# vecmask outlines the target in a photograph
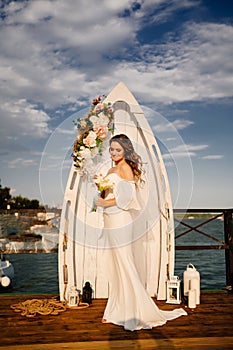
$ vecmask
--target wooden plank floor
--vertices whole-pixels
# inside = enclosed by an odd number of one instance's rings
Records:
[[[192,310],[181,304],[189,314],[168,322],[161,327],[156,327],[151,330],[125,331],[122,327],[111,324],[102,324],[101,319],[106,303],[106,299],[94,300],[92,305],[85,309],[68,309],[56,316],[45,316],[39,315],[34,318],[27,318],[11,310],[10,305],[30,299],[52,298],[52,295],[0,295],[0,350],[29,350],[90,349],[144,349],[181,349],[185,350],[190,349],[225,349],[229,350],[233,349],[233,295],[223,291],[217,292],[201,292],[201,303],[197,308]],[[169,305],[162,301],[155,301],[162,310],[170,310],[181,305]]]

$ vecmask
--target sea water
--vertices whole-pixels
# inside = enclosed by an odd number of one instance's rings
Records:
[[[186,250],[176,250],[175,255],[175,273],[182,281],[183,277],[183,273],[189,263],[193,264],[196,269],[200,272],[201,285],[201,289],[225,289],[226,285],[225,249]],[[224,242],[224,224],[223,220],[216,219],[200,227],[197,229],[208,235],[213,236],[216,240],[210,238],[201,233],[198,233],[194,231],[189,232],[181,237],[175,239],[176,246],[183,245],[221,245],[221,242]],[[184,219],[183,222],[190,226],[195,227],[207,220],[209,218],[196,218],[194,219]],[[189,229],[180,224],[175,229],[176,236],[183,233]]]
[[[32,294],[37,293],[42,294],[53,293],[58,294],[58,253],[33,253],[23,254],[19,254],[9,254],[5,257],[10,260],[14,267],[14,274],[15,274],[12,285],[11,292],[20,293],[27,293]]]
[[[11,291],[13,293],[58,293],[58,253],[38,254],[40,253],[32,254],[10,254],[6,256],[14,265],[15,275]],[[182,280],[184,271],[189,263],[192,263],[200,273],[201,281],[201,289],[219,290],[224,289],[226,285],[225,262],[225,253],[224,249],[220,250],[185,250],[184,251],[176,250],[175,259],[175,274]],[[190,232],[176,240],[176,245],[211,245],[219,243],[201,234]],[[198,229],[212,235],[218,239],[224,241],[223,226],[223,221],[219,220],[215,220]],[[192,226],[198,225],[203,219],[188,219],[183,221]],[[178,225],[175,230],[177,235],[188,229],[181,226],[183,225]]]

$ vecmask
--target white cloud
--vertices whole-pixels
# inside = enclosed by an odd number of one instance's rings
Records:
[[[167,22],[168,18],[172,16],[174,12],[181,9],[184,10],[190,8],[199,6],[200,2],[199,0],[182,0],[178,1],[174,0],[169,1],[165,0],[147,0],[144,2],[148,5],[151,4],[152,6],[157,5],[159,11],[154,13],[153,18],[153,22],[156,23]]]
[[[28,103],[25,99],[21,99],[3,103],[0,106],[0,114],[2,118],[1,125],[1,138],[9,134],[5,133],[9,130],[10,132],[10,136],[14,135],[16,139],[28,135],[33,138],[39,138],[47,136],[50,132],[48,125],[50,118],[47,113],[42,110],[38,109],[34,104]]]
[[[184,145],[180,145],[172,149],[174,150],[171,151],[182,151],[186,150],[193,151],[198,151],[208,148],[209,146],[205,144],[200,145],[186,144],[182,144]]]
[[[169,153],[164,154],[163,157],[164,159],[179,158],[184,158],[197,156],[197,152],[201,151],[209,147],[208,145],[204,144],[200,145],[186,144],[182,144],[170,149],[169,148]]]
[[[186,101],[200,101],[219,98],[232,97],[233,93],[232,87],[233,83],[233,61],[230,59],[233,55],[233,26],[228,24],[208,23],[189,23],[180,28],[180,36],[169,36],[165,39],[163,44],[152,44],[142,45],[134,51],[139,50],[141,60],[132,62],[127,61],[120,62],[114,73],[122,80],[126,80],[129,86],[134,86],[134,92],[146,102],[150,103],[155,102],[168,103]]]
[[[155,0],[138,1],[139,10],[134,10],[135,1],[95,0],[89,2],[72,0],[68,1],[32,1],[12,2],[4,8],[6,16],[2,22],[0,37],[1,46],[0,67],[1,89],[0,98],[1,110],[1,126],[2,134],[18,138],[23,137],[45,137],[50,131],[50,117],[44,110],[56,110],[65,104],[71,110],[90,101],[96,94],[107,94],[120,80],[124,81],[139,99],[146,103],[155,104],[160,103],[169,104],[173,102],[192,101],[221,98],[232,96],[233,75],[229,74],[233,68],[233,62],[229,58],[233,56],[233,28],[230,24],[200,23],[187,23],[182,27],[177,26],[180,36],[169,33],[162,44],[144,43],[138,41],[138,33],[147,24],[145,18],[154,23],[163,22],[179,9],[198,6],[199,1],[183,0],[179,1]],[[189,127],[193,122],[177,119],[173,126],[179,130]],[[4,139],[5,148],[10,148],[10,140]],[[128,15],[120,16],[127,9]]]
[[[174,129],[178,130],[182,130],[194,124],[194,122],[189,120],[181,119],[177,119],[172,122],[170,122],[158,124],[152,127],[152,128],[156,133],[163,132],[169,132],[174,130]]]
[[[143,45],[137,42],[136,36],[141,27],[145,25],[143,18],[148,18],[148,11],[154,10],[156,17],[149,20],[157,22],[161,20],[159,13],[163,12],[163,18],[167,18],[178,9],[198,6],[198,2],[184,0],[180,1],[146,1],[141,4],[140,11],[132,11],[133,1],[93,1],[89,6],[84,2],[68,1],[40,1],[23,2],[20,6],[13,2],[5,9],[8,16],[5,22],[9,24],[3,27],[0,35],[2,58],[0,62],[3,69],[1,73],[6,83],[7,91],[3,90],[3,96],[13,98],[17,94],[18,98],[24,98],[42,103],[50,109],[66,103],[78,103],[101,90],[108,92],[112,87],[114,83],[123,80],[130,86],[134,87],[134,91],[143,98],[145,102],[160,101],[168,103],[174,101],[195,100],[217,96],[225,96],[231,82],[229,77],[229,85],[224,78],[221,83],[229,86],[224,89],[219,86],[216,92],[216,80],[221,79],[213,73],[220,63],[227,61],[227,56],[232,57],[231,32],[233,27],[225,25],[197,25],[193,24],[182,29],[182,35],[180,39],[167,38],[167,42],[162,45]],[[213,65],[213,71],[208,77],[201,69],[205,57],[208,63]],[[122,17],[118,15],[126,9],[131,10],[130,16]],[[133,55],[138,60],[130,60]],[[90,8],[95,8],[94,15]],[[134,53],[129,55],[129,49]],[[230,59],[227,64],[231,67]]]
[[[165,159],[164,158],[165,162],[165,166],[168,167],[174,167],[175,165],[176,164],[172,161],[168,161]]]
[[[169,137],[165,139],[165,140],[169,142],[170,141],[176,141],[176,137]]]
[[[41,157],[44,153],[45,152],[34,151],[30,151],[30,155],[34,156],[38,156]]]
[[[77,130],[76,129],[70,130],[71,129],[56,128],[56,132],[58,132],[60,134],[65,134],[75,136],[73,135],[77,134]]]
[[[14,194],[17,190],[15,188],[11,188],[10,190],[10,194],[13,195],[14,195]]]
[[[221,159],[225,156],[221,155],[206,155],[208,156],[203,156],[202,159],[207,160],[216,160]]]
[[[29,159],[17,158],[16,159],[10,160],[8,163],[8,167],[13,169],[17,168],[23,168],[34,167],[39,164],[33,159]]]

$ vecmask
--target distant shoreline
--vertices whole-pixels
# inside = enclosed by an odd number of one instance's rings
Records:
[[[1,253],[4,255],[11,255],[15,254],[13,255],[20,254],[56,254],[58,253],[58,249],[53,249],[49,251],[46,251],[41,249],[41,250],[34,251],[30,250],[21,250],[16,252],[12,251],[10,252],[6,250],[4,252],[2,249]]]
[[[4,254],[41,254],[58,253],[58,245],[51,247],[48,246],[44,248],[42,245],[42,236],[37,233],[36,234],[30,231],[30,227],[34,224],[38,224],[42,223],[45,224],[45,227],[49,227],[47,221],[39,221],[37,215],[37,214],[42,212],[39,210],[29,210],[23,209],[20,211],[13,210],[8,212],[1,210],[0,213],[0,224],[1,228],[0,241],[0,252]],[[208,219],[216,216],[216,212],[211,213],[211,212],[182,212],[178,211],[178,212],[173,211],[174,219],[179,225],[182,220]],[[7,227],[11,228],[18,232],[12,233],[7,233],[8,230]],[[218,219],[223,221],[223,214]],[[59,229],[57,226],[57,234],[59,237]],[[16,217],[15,213],[20,213]],[[24,243],[24,246],[23,246],[19,243]]]

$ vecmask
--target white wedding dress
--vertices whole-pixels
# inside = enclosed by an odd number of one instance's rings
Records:
[[[164,311],[159,309],[146,290],[140,279],[135,263],[132,248],[133,232],[133,219],[135,212],[141,210],[136,194],[136,186],[134,181],[128,181],[121,178],[116,173],[112,173],[107,176],[114,184],[113,188],[106,193],[105,199],[116,198],[116,206],[104,209],[104,227],[102,237],[105,241],[105,247],[104,251],[106,262],[108,268],[109,296],[107,304],[104,313],[103,318],[107,323],[111,323],[122,326],[127,330],[151,329],[153,327],[160,326],[171,320],[187,313],[181,308],[175,309],[172,311]]]

